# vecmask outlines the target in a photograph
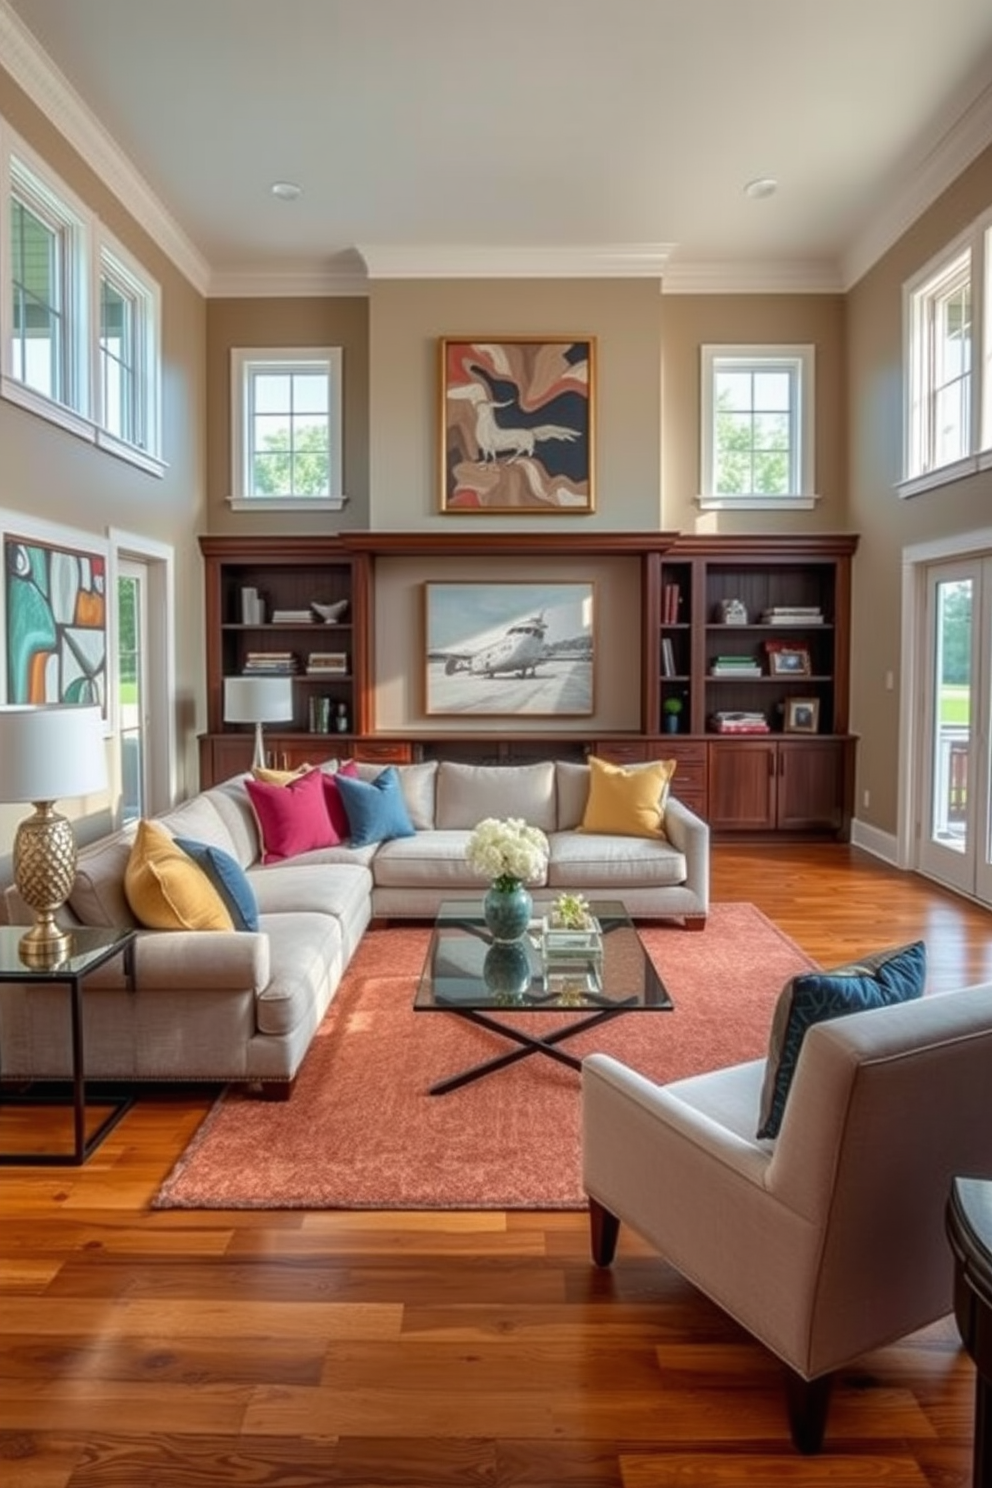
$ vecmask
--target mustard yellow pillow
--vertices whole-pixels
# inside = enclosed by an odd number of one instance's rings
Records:
[[[128,903],[136,918],[144,927],[161,930],[233,930],[234,926],[229,910],[206,874],[171,838],[163,828],[154,823],[143,820],[139,823],[125,873],[124,888]]]
[[[263,783],[273,785],[285,785],[316,768],[307,762],[295,769],[277,769],[257,766],[253,766],[251,772],[253,778]]]
[[[658,761],[631,767],[619,766],[592,756],[588,760],[590,770],[588,798],[580,830],[590,833],[625,835],[664,839],[663,815],[669,784],[676,767],[676,760]]]

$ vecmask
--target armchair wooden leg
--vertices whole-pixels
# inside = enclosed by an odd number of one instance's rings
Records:
[[[791,1436],[794,1445],[799,1452],[808,1455],[819,1453],[822,1448],[833,1382],[833,1374],[827,1374],[809,1381],[790,1369],[786,1368],[786,1397]]]
[[[688,931],[700,932],[705,930],[707,921],[706,915],[687,915],[683,917],[684,928]]]
[[[620,1220],[591,1196],[589,1200],[590,1214],[590,1234],[592,1257],[597,1266],[608,1267],[614,1259],[617,1244]]]

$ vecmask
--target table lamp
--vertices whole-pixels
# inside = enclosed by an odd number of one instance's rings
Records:
[[[256,726],[253,768],[266,766],[262,725],[266,722],[290,721],[293,717],[293,691],[291,678],[280,676],[241,676],[224,678],[224,722],[252,723]]]
[[[34,923],[21,939],[18,950],[27,965],[53,966],[66,957],[72,936],[57,925],[55,916],[71,892],[76,872],[76,843],[71,823],[54,809],[55,800],[105,791],[108,782],[101,710],[94,706],[56,704],[38,706],[0,705],[0,802],[34,802],[35,813],[20,822],[13,843],[13,872],[16,889],[34,914]]]

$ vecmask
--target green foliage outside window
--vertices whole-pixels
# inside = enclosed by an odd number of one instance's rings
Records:
[[[295,449],[291,443],[290,430],[284,429],[266,436],[262,447],[254,450],[252,492],[255,496],[283,496],[320,497],[329,494],[329,478],[328,432],[325,423],[297,427]]]

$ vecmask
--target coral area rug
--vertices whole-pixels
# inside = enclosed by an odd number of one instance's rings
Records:
[[[413,996],[430,934],[420,926],[368,931],[304,1060],[288,1102],[264,1102],[230,1090],[216,1103],[153,1202],[159,1208],[458,1209],[579,1209],[586,1205],[580,1182],[580,1074],[538,1054],[445,1095],[430,1096],[430,1084],[509,1047],[503,1039],[452,1015],[412,1012]],[[675,1012],[624,1014],[575,1038],[565,1046],[575,1055],[606,1051],[660,1082],[763,1055],[776,994],[790,975],[815,964],[756,908],[741,903],[713,905],[705,932],[692,934],[674,926],[641,926],[641,936],[675,1003]],[[553,1027],[564,1021],[561,1012],[535,1015]]]

